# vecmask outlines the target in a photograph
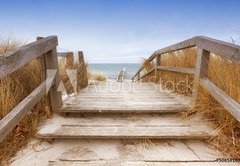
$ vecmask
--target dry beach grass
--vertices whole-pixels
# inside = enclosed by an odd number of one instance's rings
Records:
[[[0,119],[1,119],[38,86],[45,78],[45,74],[42,73],[43,69],[41,57],[27,64],[15,72],[7,76],[0,80]],[[18,125],[7,137],[4,141],[0,143],[0,165],[4,164],[19,150],[24,147],[30,138],[34,137],[35,133],[37,127],[39,122],[51,116],[51,113],[49,105],[49,99],[46,95],[32,110],[32,112],[27,115]],[[87,86],[88,82],[87,70],[85,65],[71,64],[60,62],[59,65],[61,78],[65,87],[70,94],[72,89],[68,79],[65,74],[66,69],[76,69],[78,82],[77,83],[77,88],[78,92],[83,87]],[[22,44],[15,39],[10,36],[10,37],[0,40],[0,54],[13,50],[22,45]]]
[[[201,116],[205,119],[208,119],[213,122],[215,126],[219,131],[220,134],[209,141],[213,146],[222,152],[230,157],[236,158],[240,159],[240,123],[225,109],[216,101],[212,98],[206,89],[202,84],[197,91],[199,91],[196,103],[194,107],[181,115],[185,118],[189,116],[195,116],[199,114]],[[209,72],[208,70],[209,79],[217,85],[236,101],[240,103],[240,75],[240,62],[230,61],[225,59],[219,56],[211,54],[209,65]],[[163,84],[169,81],[173,82],[175,84],[166,84],[166,88],[171,89],[169,90],[175,89],[175,92],[179,92],[186,95],[190,95],[192,92],[192,82],[194,78],[192,75],[187,74],[183,74],[166,71],[157,71]],[[160,64],[164,66],[183,67],[194,68],[196,61],[196,48],[189,48],[182,51],[177,51],[167,54],[163,54],[161,60]],[[150,70],[148,61],[143,63],[146,69]],[[178,86],[178,90],[175,86],[181,80],[181,86]],[[143,81],[148,81],[149,77],[146,79],[141,80]]]

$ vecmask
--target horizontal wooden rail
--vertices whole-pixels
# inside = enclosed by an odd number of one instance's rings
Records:
[[[207,89],[213,98],[217,101],[227,110],[240,122],[240,104],[234,100],[227,94],[216,85],[208,79],[202,79],[200,80]]]
[[[240,46],[229,43],[222,41],[206,37],[202,36],[201,37],[197,37],[195,40],[197,47],[208,51],[222,57],[226,59],[240,61]]]
[[[6,115],[0,122],[0,141],[2,141],[14,128],[24,117],[41,99],[45,94],[46,96],[46,88],[49,88],[53,86],[54,84],[55,83],[51,80],[47,80],[42,83],[30,94],[15,107],[13,108],[11,112]]]
[[[155,71],[155,68],[154,68],[150,70],[142,76],[141,76],[137,79],[139,80],[143,78],[148,75],[154,71]]]
[[[240,46],[232,44],[222,41],[214,39],[207,37],[201,36],[197,36],[192,38],[165,48],[155,51],[148,59],[149,62],[156,58],[156,55],[160,55],[166,53],[172,52],[189,48],[196,46],[199,48],[203,49],[227,59],[232,60],[240,61]],[[139,72],[145,68],[142,66],[133,77],[132,80],[134,80],[136,76],[137,76]]]
[[[195,72],[195,68],[188,68],[178,67],[164,66],[158,66],[157,69],[162,70],[174,72],[176,72],[188,74],[194,74]]]
[[[20,47],[13,51],[8,52],[0,56],[0,79],[12,73],[22,67],[26,64],[37,58],[41,57],[43,71],[42,72],[42,78],[47,77],[35,90],[25,98],[16,106],[4,117],[0,121],[0,141],[2,141],[14,128],[25,116],[34,106],[38,102],[39,102],[44,95],[47,95],[47,91],[49,91],[50,101],[52,111],[58,111],[61,105],[62,99],[61,101],[61,96],[59,92],[57,92],[57,88],[60,82],[58,72],[58,68],[57,53],[56,48],[58,44],[57,36],[51,36],[46,38],[38,37],[36,42],[31,43],[24,46]],[[45,70],[51,71],[53,72],[49,73]],[[51,76],[47,76],[50,74]]]
[[[65,58],[69,55],[73,54],[73,52],[58,52],[57,55],[58,57],[62,57]]]
[[[12,51],[9,52],[0,56],[0,79],[10,74],[26,64],[48,52],[54,48],[58,45],[58,41],[56,36],[51,36],[37,41],[18,48],[16,50]]]
[[[58,52],[57,55],[59,57],[66,58],[68,64],[73,64],[74,62],[74,55],[73,57],[74,53],[72,52]]]
[[[206,86],[208,90],[212,97],[213,97],[226,109],[240,122],[240,104],[235,101],[222,90],[213,83],[208,79],[208,71],[209,61],[211,53],[222,57],[228,60],[240,61],[240,46],[231,44],[226,42],[202,36],[198,36],[184,41],[162,49],[155,51],[148,59],[149,63],[156,58],[157,60],[157,64],[155,72],[156,80],[159,80],[159,74],[157,74],[157,70],[163,70],[167,71],[184,73],[189,74],[194,74],[193,95],[193,105],[196,100],[197,91],[199,84],[199,79]],[[172,67],[173,66],[161,66],[161,55],[167,53],[168,53],[192,47],[197,47],[197,58],[196,67],[194,68]],[[132,79],[137,81],[145,77],[154,70],[151,70],[139,78],[140,72],[144,69],[143,65],[137,72]]]

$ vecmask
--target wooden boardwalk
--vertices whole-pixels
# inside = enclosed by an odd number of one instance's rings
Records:
[[[63,103],[62,112],[80,113],[84,113],[88,112],[92,113],[97,112],[114,113],[143,113],[158,112],[156,113],[165,112],[178,112],[186,110],[190,106],[191,98],[185,96],[173,95],[169,92],[163,89],[160,85],[145,83],[138,83],[126,82],[122,83],[114,82],[107,83],[91,83],[88,87],[84,89],[78,94],[67,98]]]
[[[47,140],[60,139],[69,140],[76,139],[93,141],[87,146],[82,144],[65,152],[55,160],[49,161],[49,165],[53,166],[58,165],[132,165],[193,165],[219,165],[214,161],[223,156],[218,152],[207,147],[209,146],[202,140],[210,139],[217,134],[208,121],[203,120],[198,117],[193,117],[185,119],[179,117],[178,113],[187,109],[190,103],[190,98],[178,95],[165,90],[161,89],[160,85],[155,85],[147,83],[138,83],[126,82],[122,83],[112,82],[104,83],[92,83],[86,88],[76,95],[70,96],[65,99],[61,111],[63,115],[56,114],[50,119],[44,122],[39,128],[37,135],[38,138]]]
[[[232,44],[202,36],[198,36],[156,51],[146,60],[155,66],[149,71],[141,67],[132,79],[133,82],[124,81],[123,77],[119,80],[124,82],[110,82],[100,83],[94,82],[77,94],[63,97],[58,90],[60,83],[58,60],[58,56],[65,57],[73,63],[73,53],[57,53],[58,40],[57,36],[50,36],[45,38],[40,37],[34,42],[0,56],[0,79],[9,75],[35,59],[41,58],[44,78],[42,83],[19,103],[5,116],[0,121],[0,141],[3,141],[6,137],[45,95],[49,94],[51,110],[54,115],[40,125],[36,135],[36,139],[28,143],[28,147],[19,153],[18,158],[11,165],[52,165],[63,166],[67,165],[76,166],[100,165],[153,166],[192,166],[205,165],[209,166],[228,165],[239,165],[239,162],[218,163],[218,158],[228,158],[217,151],[210,148],[207,141],[218,134],[211,123],[198,117],[184,119],[180,117],[179,113],[187,110],[191,105],[191,101],[195,101],[198,94],[199,83],[206,87],[212,97],[230,113],[236,120],[240,121],[240,104],[231,97],[208,77],[208,68],[211,54],[217,55],[229,61],[240,61],[240,47]],[[146,76],[154,75],[156,83],[161,77],[157,71],[163,71],[188,74],[194,76],[193,89],[193,95],[189,97],[178,95],[162,89],[160,84],[140,83]],[[162,55],[186,49],[195,47],[197,52],[196,64],[194,68],[163,66],[161,60]],[[84,64],[82,52],[78,52],[79,62]],[[56,75],[47,72],[50,71],[55,71]],[[43,139],[48,141],[39,141]]]

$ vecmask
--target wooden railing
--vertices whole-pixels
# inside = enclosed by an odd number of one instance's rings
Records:
[[[72,52],[59,52],[58,51],[57,56],[62,58],[66,58],[67,65],[68,64],[73,64],[74,62],[74,58],[73,54],[75,53]]]
[[[197,96],[197,91],[199,84],[199,79],[208,90],[212,97],[222,105],[226,109],[240,122],[240,104],[234,100],[226,93],[210,80],[208,78],[208,69],[210,54],[211,53],[221,56],[227,60],[231,60],[240,61],[240,46],[235,45],[225,42],[206,37],[200,36],[195,37],[176,44],[156,51],[148,58],[148,62],[151,62],[156,59],[156,63],[155,68],[140,76],[141,71],[143,71],[144,67],[141,67],[131,80],[134,81],[138,81],[142,79],[150,74],[155,71],[155,76],[157,81],[159,76],[156,71],[159,70],[163,70],[167,71],[184,73],[189,74],[194,74],[193,97],[193,105],[195,101]],[[163,54],[185,49],[192,47],[197,47],[197,58],[196,67],[194,68],[170,67],[171,66],[161,66],[160,61]],[[240,72],[239,75],[240,77]]]
[[[69,64],[73,64],[74,62],[74,53],[72,52],[59,52],[58,51],[57,56],[62,58],[66,58],[66,62]],[[78,51],[78,61],[79,65],[85,65],[83,53],[82,51]]]
[[[26,64],[39,57],[43,57],[45,65],[46,70],[54,69],[54,74],[47,76],[46,80],[41,83],[35,90],[24,99],[7,114],[0,122],[0,141],[2,141],[14,128],[25,116],[40,100],[42,98],[46,95],[46,89],[50,88],[48,93],[49,93],[51,103],[51,107],[52,111],[58,111],[61,106],[62,102],[61,95],[57,90],[60,81],[58,73],[58,67],[57,52],[56,48],[58,44],[57,36],[51,36],[46,38],[38,37],[37,41],[21,47],[13,51],[7,53],[0,56],[0,79],[10,74],[19,69]]]

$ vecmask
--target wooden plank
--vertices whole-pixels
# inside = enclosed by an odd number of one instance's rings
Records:
[[[194,68],[190,68],[178,67],[164,66],[159,66],[158,69],[161,70],[169,71],[182,73],[189,74],[194,74],[195,73],[195,69]]]
[[[117,114],[122,113],[178,113],[186,111],[188,108],[189,110],[189,105],[177,104],[169,104],[167,105],[163,105],[153,106],[147,105],[149,106],[139,106],[135,108],[125,107],[120,106],[104,107],[99,107],[99,105],[87,106],[89,105],[79,106],[81,105],[75,106],[65,106],[64,104],[60,111],[64,113],[119,113]]]
[[[185,142],[181,141],[153,140],[138,140],[140,141],[130,140],[132,141],[121,142],[113,141],[108,144],[100,145],[96,143],[89,147],[81,146],[76,147],[67,151],[60,156],[57,160],[64,161],[97,161],[101,160],[110,161],[116,160],[114,161],[130,162],[128,161],[157,162],[211,162],[215,161],[217,158],[222,156],[215,151],[208,148],[207,145],[200,141],[187,141],[187,147]],[[199,154],[194,152],[193,150],[189,148],[192,144],[196,144],[198,149],[202,149],[206,153],[210,153],[200,157],[199,158]],[[100,153],[99,149],[104,152],[105,150],[105,154]],[[106,155],[107,151],[111,151],[112,153]],[[97,148],[92,148],[95,146]]]
[[[79,64],[80,65],[85,65],[84,56],[82,51],[78,51],[78,58],[79,62],[78,60]]]
[[[2,54],[0,57],[0,79],[10,74],[29,62],[39,57],[45,53],[51,50],[57,46],[58,45],[58,41],[56,36],[51,36],[37,41],[18,48],[16,50],[5,53],[7,54]]]
[[[128,161],[130,162],[122,161],[50,161],[49,164],[49,166],[64,166],[68,165],[75,166],[97,166],[133,166],[239,166],[239,163],[237,162],[227,162],[223,163],[215,162],[163,162],[152,162],[134,161]]]
[[[69,54],[73,54],[73,52],[57,52],[57,56],[60,57],[66,58]]]
[[[141,80],[142,79],[153,72],[154,70],[155,72],[155,68],[152,69],[138,78],[138,80]]]
[[[61,94],[58,90],[59,82],[60,84],[59,72],[58,63],[56,47],[45,54],[44,55],[46,62],[46,68],[48,73],[49,71],[47,70],[55,70],[56,72],[54,82],[55,82],[53,87],[51,88],[50,88],[49,92],[51,103],[51,105],[52,111],[57,112],[62,105],[62,98]]]
[[[156,54],[162,54],[171,52],[180,50],[193,47],[196,46],[196,39],[199,37],[195,37],[188,39],[184,41],[178,43],[162,49],[156,51]]]
[[[156,57],[156,62],[155,75],[155,83],[156,83],[160,80],[160,76],[158,72],[158,67],[160,67],[161,63],[161,54],[157,54]]]
[[[240,46],[229,43],[222,41],[214,39],[207,37],[202,36],[198,36],[196,39],[196,44],[198,47],[213,53],[217,55],[221,56],[227,59],[232,60],[240,61]]]
[[[202,121],[198,119],[189,119],[183,120],[176,116],[170,115],[163,116],[159,115],[155,115],[156,117],[137,115],[139,116],[126,116],[124,117],[104,115],[100,116],[95,117],[84,117],[79,119],[73,118],[64,120],[60,118],[55,118],[55,120],[51,120],[44,124],[37,133],[39,138],[91,138],[98,139],[102,138],[104,139],[108,138],[119,139],[137,139],[141,138],[162,139],[199,139],[210,138],[216,134],[216,133],[213,129],[209,127],[209,123],[203,123],[207,121]]]
[[[58,57],[62,57],[67,59],[67,64],[71,65],[72,63],[73,65],[74,61],[73,52],[58,52],[57,55]]]
[[[194,105],[196,101],[198,93],[199,82],[201,78],[208,78],[208,68],[210,56],[210,52],[202,49],[201,48],[197,48],[197,55],[196,68],[194,76],[193,92],[193,96],[192,103]]]
[[[230,113],[240,122],[240,104],[234,100],[226,93],[218,87],[212,82],[208,79],[201,79],[201,81],[203,84],[208,90],[212,97],[224,107]]]
[[[52,86],[53,83],[50,81],[45,81],[42,83],[30,94],[21,102],[15,107],[12,110],[12,111],[7,114],[0,122],[0,141],[2,141],[13,129],[24,117],[28,112],[30,112],[33,107],[46,93],[46,87],[51,86]]]
[[[98,113],[98,112],[113,113],[129,113],[158,112],[158,113],[162,112],[166,113],[167,112],[180,112],[184,111],[189,108],[190,98],[182,95],[170,94],[167,90],[162,89],[160,85],[145,83],[131,83],[130,85],[126,82],[121,84],[117,83],[105,83],[94,85],[90,85],[86,88],[81,91],[77,95],[67,97],[60,112],[85,113],[93,112]],[[118,89],[118,85],[122,85],[121,88]]]

